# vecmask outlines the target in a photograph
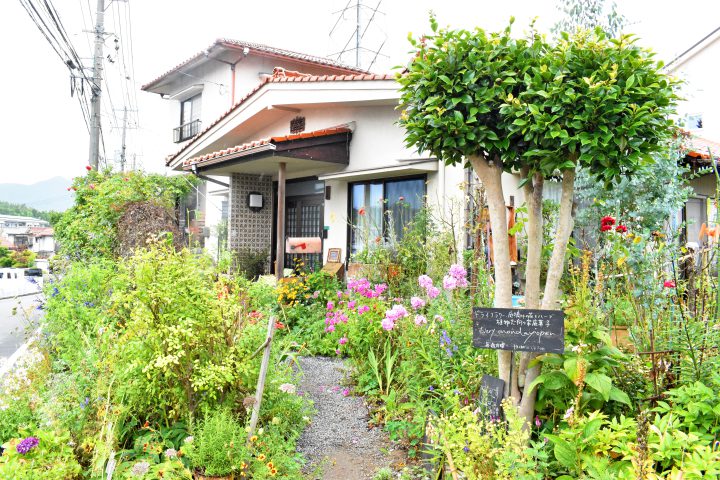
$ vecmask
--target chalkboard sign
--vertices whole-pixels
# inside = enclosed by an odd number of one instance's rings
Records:
[[[498,420],[502,418],[502,401],[504,397],[505,383],[502,379],[488,375],[483,375],[481,380],[480,395],[479,397],[481,409],[488,419],[494,420]]]
[[[487,348],[499,350],[564,353],[564,312],[557,310],[536,310],[517,308],[484,308],[474,307],[473,312],[473,345],[477,348]]]

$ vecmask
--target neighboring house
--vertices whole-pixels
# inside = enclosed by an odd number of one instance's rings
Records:
[[[247,43],[222,40],[215,43],[207,52],[184,63],[195,69],[181,72],[176,69],[142,88],[178,100],[174,115],[184,125],[188,117],[182,115],[187,90],[203,92],[202,127],[165,160],[168,167],[200,176],[226,177],[227,188],[208,193],[208,202],[218,204],[216,210],[229,218],[228,234],[230,247],[237,252],[271,251],[271,267],[279,255],[285,268],[297,257],[315,265],[321,264],[331,248],[341,248],[343,260],[363,247],[354,225],[371,224],[371,236],[380,240],[394,234],[402,236],[402,228],[424,204],[439,212],[447,212],[453,203],[463,207],[465,199],[462,188],[468,173],[462,166],[446,167],[443,162],[405,147],[405,132],[398,124],[399,85],[392,75],[369,74],[319,58]],[[205,92],[215,92],[214,84],[227,81],[228,63],[236,65],[233,74],[236,102],[210,122],[206,116]],[[508,174],[503,181],[508,202],[513,195],[517,206],[524,202],[517,189],[517,178]],[[393,211],[394,227],[383,221],[385,210]],[[278,239],[278,220],[285,225]],[[455,219],[462,225],[465,219]]]
[[[714,224],[715,216],[715,175],[709,170],[711,155],[716,163],[720,157],[720,90],[717,79],[720,74],[720,27],[718,27],[668,63],[665,67],[666,72],[674,75],[684,82],[680,91],[681,101],[678,106],[678,123],[687,131],[686,158],[694,172],[704,167],[705,174],[692,178],[690,183],[694,190],[694,196],[688,200],[678,219],[687,222],[685,237],[686,242],[703,243],[705,239],[699,236],[703,224]]]
[[[29,229],[37,227],[49,227],[49,222],[39,219],[31,217],[8,215],[4,215],[0,214],[0,237],[5,245],[9,244],[14,248],[31,248],[33,244],[33,236],[29,233]]]
[[[54,255],[56,247],[54,239],[54,230],[50,227],[30,227],[27,232],[31,240],[31,245],[29,248],[36,253],[38,258],[47,259]]]

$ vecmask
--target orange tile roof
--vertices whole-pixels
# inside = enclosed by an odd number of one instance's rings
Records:
[[[208,161],[230,156],[236,157],[241,155],[234,155],[240,153],[247,154],[262,147],[273,146],[279,143],[302,139],[328,136],[343,133],[348,133],[352,131],[347,124],[318,130],[282,136],[276,136],[244,143],[236,146],[206,154],[183,161],[183,168],[187,170],[193,165],[198,165]]]
[[[175,72],[194,61],[203,57],[214,48],[221,46],[227,48],[241,51],[245,48],[249,48],[252,54],[273,58],[280,58],[294,60],[316,65],[323,66],[339,71],[349,73],[367,73],[367,71],[362,69],[337,62],[331,59],[278,48],[258,43],[223,38],[219,38],[211,45],[206,49],[200,52],[169,70],[158,77],[142,86],[140,90],[146,90],[167,76]]]
[[[720,143],[701,137],[693,136],[688,139],[686,144],[683,149],[686,150],[686,156],[693,157],[693,158],[709,160],[710,158],[710,153],[716,159],[720,158]]]
[[[54,234],[54,229],[51,227],[31,227],[28,229],[28,233],[36,237],[40,237],[53,236]]]
[[[169,166],[171,162],[190,146],[255,94],[264,86],[269,83],[313,82],[336,81],[362,81],[385,80],[393,80],[397,77],[393,74],[363,74],[341,75],[318,75],[300,74],[300,72],[292,72],[288,75],[289,71],[276,67],[273,72],[273,75],[265,78],[252,90],[233,105],[209,125],[189,140],[176,152],[166,157],[166,166]]]

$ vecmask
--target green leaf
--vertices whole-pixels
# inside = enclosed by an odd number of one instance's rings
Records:
[[[612,380],[608,376],[601,373],[591,372],[586,375],[585,382],[586,384],[601,394],[605,401],[607,401],[610,399],[610,395],[612,388]]]
[[[616,401],[630,406],[631,402],[629,396],[624,392],[618,388],[612,385],[609,396],[610,400]]]
[[[555,435],[547,434],[545,436],[554,443],[554,454],[557,460],[565,467],[569,469],[573,469],[576,467],[577,459],[577,454],[575,448],[567,441]]]
[[[592,438],[600,429],[602,426],[603,420],[600,418],[595,418],[586,424],[583,430],[583,438],[584,440]]]
[[[629,88],[633,86],[635,82],[635,76],[636,75],[632,74],[627,78],[626,83],[626,88]]]

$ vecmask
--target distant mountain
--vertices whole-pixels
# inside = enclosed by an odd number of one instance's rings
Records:
[[[50,211],[63,211],[69,208],[74,203],[74,197],[71,191],[67,191],[67,187],[71,184],[71,180],[61,177],[56,177],[42,181],[29,185],[9,183],[0,183],[0,200],[17,204],[22,204],[39,210]]]

